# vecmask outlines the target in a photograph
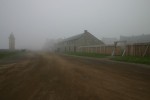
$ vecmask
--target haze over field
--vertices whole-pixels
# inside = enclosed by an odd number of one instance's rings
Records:
[[[120,35],[133,35],[146,34],[150,34],[150,0],[0,0],[0,49],[8,49],[8,38],[11,32],[13,32],[16,38],[16,48],[19,49],[23,48],[32,49],[39,49],[43,47],[43,45],[48,38],[53,39],[62,38],[66,38],[78,34],[83,33],[84,30],[87,30],[98,38],[100,39],[104,37],[115,37],[119,38]]]

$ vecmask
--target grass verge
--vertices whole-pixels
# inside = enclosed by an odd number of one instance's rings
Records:
[[[125,56],[123,57],[120,56],[112,58],[112,60],[119,61],[129,62],[136,63],[145,64],[150,65],[150,57],[141,57],[129,56]]]
[[[109,55],[100,54],[96,53],[87,53],[83,52],[85,53],[77,52],[68,52],[64,54],[79,56],[90,57],[100,58],[103,58],[109,56]]]
[[[150,65],[150,57],[142,57],[128,56],[122,56],[124,57],[120,56],[116,56],[110,59],[113,60],[118,61],[129,62],[134,63],[145,64]],[[110,55],[101,54],[95,53],[88,53],[74,52],[68,52],[64,54],[79,56],[89,57],[102,58],[109,57]]]

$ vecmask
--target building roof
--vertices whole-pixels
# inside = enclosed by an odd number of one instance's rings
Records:
[[[83,31],[85,32],[80,34],[67,38],[62,41],[62,42],[75,40],[79,39],[86,34],[89,34],[97,39],[97,38],[86,30]],[[98,40],[99,40],[99,39],[98,38]],[[101,40],[101,42],[102,42],[102,41]]]
[[[105,44],[100,40],[86,30],[84,31],[85,32],[71,37],[73,37],[67,38],[61,41],[58,44],[60,44],[65,42],[74,41],[74,40],[79,40],[80,38],[86,37],[86,38],[84,38],[84,39],[88,40],[88,37],[90,40],[91,38],[93,39],[93,42],[86,42],[86,44],[88,44],[88,45],[92,45],[92,43],[95,43],[95,46],[96,44]],[[87,39],[86,39],[87,38]]]
[[[68,38],[64,39],[62,42],[74,40],[80,39],[84,34],[89,33],[87,30],[84,30],[84,33],[79,34]]]
[[[76,40],[80,38],[85,34],[83,33],[81,34],[80,34],[73,36],[69,38],[64,39],[63,41],[65,41]]]

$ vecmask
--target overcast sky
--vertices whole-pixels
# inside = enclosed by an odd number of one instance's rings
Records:
[[[133,35],[146,34],[150,34],[150,0],[0,0],[0,49],[8,49],[8,38],[11,32],[13,32],[15,36],[16,40],[16,48],[21,49],[21,48],[40,49],[47,38],[66,38],[78,34],[83,33],[84,30],[87,30],[101,40],[104,37],[115,37],[119,38],[120,35]]]

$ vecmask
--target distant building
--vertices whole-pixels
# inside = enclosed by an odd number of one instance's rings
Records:
[[[56,44],[63,39],[60,38],[58,39],[46,39],[46,41],[43,47],[43,50],[48,51],[54,51],[55,49],[55,44]]]
[[[77,49],[81,46],[85,46],[96,45],[103,45],[104,43],[100,40],[94,36],[86,30],[85,29],[84,33],[78,35],[68,38],[65,39],[60,42],[56,45],[57,51],[64,52],[75,52],[79,50]]]
[[[127,44],[142,43],[146,43],[150,42],[150,34],[142,34],[144,35],[131,36],[120,36],[120,41],[127,41]]]
[[[13,33],[12,31],[9,37],[9,50],[15,50],[15,38],[13,34]]]
[[[102,40],[106,45],[110,45],[114,44],[115,40],[116,41],[118,40],[115,38],[102,38]]]

